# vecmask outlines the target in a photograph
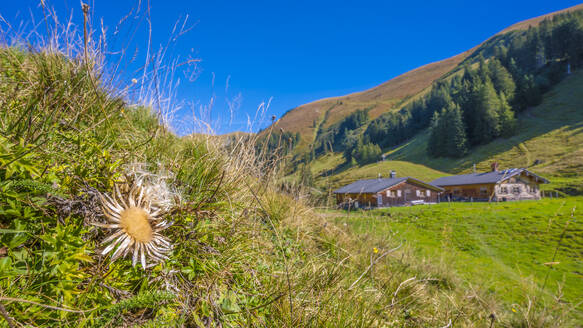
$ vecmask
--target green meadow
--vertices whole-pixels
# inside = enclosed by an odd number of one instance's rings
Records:
[[[466,282],[468,288],[480,287],[502,299],[511,311],[520,311],[518,304],[526,298],[533,302],[547,302],[558,299],[573,305],[572,314],[583,319],[583,216],[581,212],[583,205],[583,197],[571,197],[536,201],[497,203],[448,203],[411,207],[391,208],[357,212],[333,211],[326,212],[329,219],[341,226],[346,225],[356,234],[402,240],[418,255],[433,262],[442,262]]]

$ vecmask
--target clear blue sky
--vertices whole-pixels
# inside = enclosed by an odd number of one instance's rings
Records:
[[[247,114],[253,119],[260,103],[272,100],[265,120],[256,123],[255,127],[264,127],[272,114],[279,117],[286,111],[302,104],[325,97],[342,95],[372,87],[419,66],[455,55],[476,45],[502,29],[516,22],[575,5],[580,2],[566,0],[414,1],[302,1],[224,1],[150,0],[154,49],[166,43],[175,22],[181,17],[189,16],[187,25],[194,28],[173,42],[167,57],[198,58],[198,79],[190,82],[180,73],[181,84],[177,91],[177,101],[186,104],[179,114],[187,118],[193,104],[197,107],[207,104],[214,97],[212,111],[204,116],[218,133],[247,129]],[[110,37],[114,50],[122,45],[138,48],[137,59],[144,58],[148,31],[143,12],[126,19],[122,32]],[[117,23],[137,4],[138,0],[89,0],[92,10],[92,25],[97,28],[102,18],[112,35]],[[42,15],[38,0],[5,0],[0,7],[0,14],[15,27],[21,20],[29,20],[31,11],[38,20]],[[45,0],[64,21],[71,13],[75,23],[81,26],[82,18],[78,0]],[[129,82],[138,67],[133,63],[122,73]],[[232,117],[229,112],[226,99],[240,105]],[[135,26],[138,30],[130,43],[129,33]],[[143,7],[147,0],[141,0]]]

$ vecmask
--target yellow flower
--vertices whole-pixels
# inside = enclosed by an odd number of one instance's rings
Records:
[[[373,253],[376,253],[374,254],[378,253],[378,250],[375,246],[373,249]]]
[[[512,308],[512,311],[516,313],[518,311],[516,309]]]

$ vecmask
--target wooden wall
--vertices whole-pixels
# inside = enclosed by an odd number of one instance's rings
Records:
[[[493,193],[495,188],[495,184],[477,184],[473,185],[468,185],[446,186],[442,186],[445,190],[442,199],[447,198],[448,196],[452,198],[452,200],[456,200],[459,198],[469,199],[471,198],[476,200],[485,199],[489,199],[491,195],[494,196]]]
[[[409,183],[406,181],[376,193],[364,193],[358,194],[354,193],[350,194],[336,194],[337,204],[342,204],[350,199],[353,201],[358,201],[359,207],[375,207],[379,206],[378,201],[378,196],[382,196],[382,203],[380,207],[400,206],[409,205],[411,201],[422,200],[426,203],[436,203],[439,201],[438,192],[430,189],[430,196],[426,195],[427,188]],[[393,192],[394,196],[390,196],[389,192]]]
[[[428,189],[422,186],[415,185],[405,181],[380,192],[382,196],[382,207],[393,206],[401,206],[410,204],[411,201],[421,200],[427,203],[438,203],[438,192],[430,189],[430,194],[428,197],[426,193]],[[391,197],[387,195],[387,192],[394,192],[395,197]],[[401,197],[398,196],[398,191],[401,191]],[[417,191],[421,192],[418,196]]]
[[[448,196],[455,200],[463,199],[467,200],[471,199],[476,200],[488,200],[497,201],[516,200],[541,199],[539,184],[534,177],[523,174],[518,176],[512,177],[498,184],[476,184],[470,185],[444,186],[445,191],[442,195],[442,200],[446,200]],[[513,188],[518,188],[518,192]]]
[[[347,194],[336,194],[337,204],[341,204],[348,201],[349,199],[352,201],[358,201],[358,208],[373,206],[371,207],[377,207],[377,199],[376,194],[368,193],[363,193],[359,194],[353,193],[349,193]],[[352,204],[349,206],[353,207],[356,205]]]

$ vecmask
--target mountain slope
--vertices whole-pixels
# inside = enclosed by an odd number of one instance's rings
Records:
[[[484,44],[502,34],[513,31],[528,29],[529,26],[536,26],[546,18],[569,11],[583,9],[583,4],[523,21],[508,27],[482,43],[471,49],[453,57],[425,65],[416,69],[396,77],[378,86],[364,91],[342,96],[323,99],[299,106],[289,111],[275,123],[278,128],[295,133],[299,131],[301,139],[295,150],[296,154],[306,150],[309,144],[313,143],[319,130],[328,128],[359,109],[369,109],[369,117],[373,119],[384,113],[401,108],[408,100],[416,98],[431,86],[433,82],[456,69],[465,59],[471,56]]]

